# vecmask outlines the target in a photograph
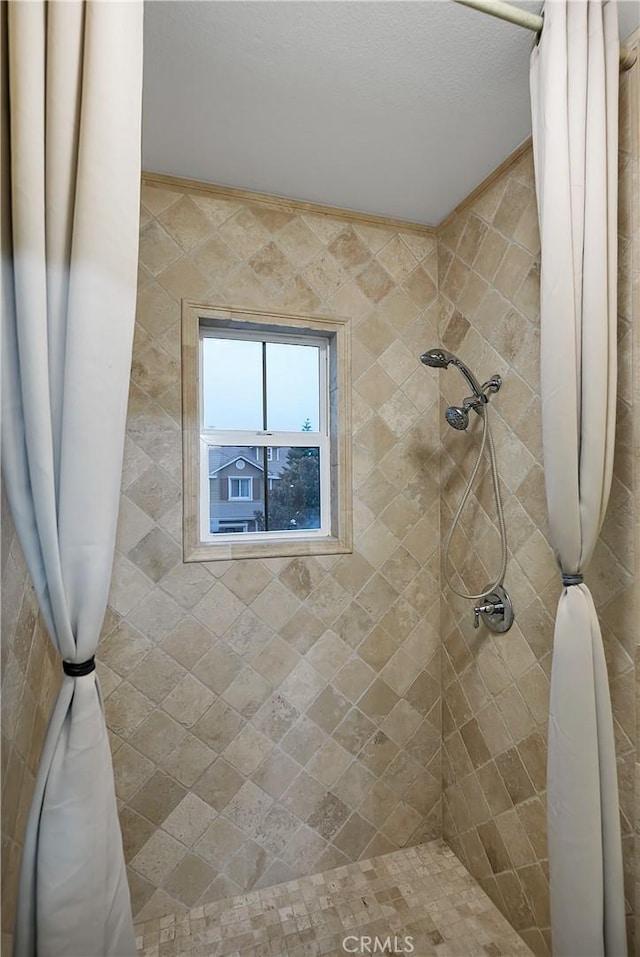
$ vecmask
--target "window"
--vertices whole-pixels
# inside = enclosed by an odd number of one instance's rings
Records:
[[[230,476],[228,479],[228,500],[252,500],[253,496],[252,487],[252,478],[245,478]]]
[[[322,317],[292,317],[226,308],[203,308],[187,302],[183,303],[183,400],[185,497],[184,532],[185,560],[201,561],[245,557],[340,553],[351,550],[350,509],[351,469],[348,388],[348,326],[345,320]]]

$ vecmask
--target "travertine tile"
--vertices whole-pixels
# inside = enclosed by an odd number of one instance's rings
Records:
[[[119,621],[115,628],[107,632],[106,636],[101,639],[101,661],[122,676],[132,673],[140,663],[154,647],[153,643],[130,625],[127,621]]]
[[[243,784],[244,778],[238,771],[226,762],[223,758],[219,758],[211,764],[208,768],[200,777],[193,788],[196,794],[218,811],[224,810]]]
[[[193,615],[218,636],[223,635],[243,612],[244,606],[222,582],[216,582],[193,609]]]
[[[321,836],[328,839],[332,838],[344,823],[349,814],[347,806],[333,794],[329,791],[317,803],[307,821],[310,827],[317,831]]]
[[[130,743],[150,760],[159,763],[172,752],[175,747],[184,740],[187,731],[162,711],[153,711],[131,736]]]
[[[253,773],[273,748],[273,743],[266,737],[247,724],[225,749],[223,753],[224,758],[243,775],[249,775]]]
[[[216,871],[200,857],[194,854],[187,853],[166,879],[164,883],[164,889],[177,900],[181,903],[192,906],[202,895],[202,889],[209,887],[216,875]]]
[[[163,764],[166,771],[185,787],[192,787],[214,760],[217,754],[193,735],[189,733],[179,744],[164,760]]]
[[[274,801],[268,794],[247,779],[231,800],[225,810],[226,816],[237,826],[250,833],[260,822],[264,817]]]
[[[281,741],[280,745],[283,750],[300,764],[305,765],[312,759],[325,741],[325,734],[317,725],[305,716],[302,716]]]
[[[211,576],[199,565],[192,565],[184,564],[180,563],[173,566],[161,580],[161,587],[166,592],[185,610],[190,610],[207,592],[212,585]]]
[[[176,806],[186,795],[185,789],[168,775],[157,770],[136,793],[130,801],[130,807],[157,825],[161,825]]]
[[[279,750],[273,749],[252,776],[252,780],[263,790],[275,798],[280,798],[300,772],[300,765],[291,757]]]
[[[309,773],[328,788],[332,785],[351,763],[352,756],[333,739],[329,738],[307,765]]]
[[[446,632],[443,646],[445,835],[513,923],[540,955],[549,953],[545,822],[543,805],[535,794],[544,795],[550,661],[558,572],[548,538],[539,410],[539,242],[530,155],[507,172],[439,232],[441,339],[453,351],[459,350],[481,378],[499,370],[505,385],[492,404],[499,467],[505,495],[510,561],[507,583],[516,604],[516,627],[497,641],[481,633],[471,645],[466,632]],[[628,493],[617,487],[603,535],[616,543],[611,553],[599,548],[597,571],[588,576],[601,603],[619,588],[632,551],[629,534]],[[442,458],[442,528],[448,528],[462,489],[453,467],[459,453],[453,448],[454,438],[443,423],[440,435],[452,458]],[[488,485],[477,497],[491,518],[490,526],[479,512],[464,530],[483,552],[494,553],[497,541]],[[630,664],[616,651],[627,630],[620,615],[612,629],[605,611],[605,648],[615,686]],[[631,746],[628,697],[623,692],[613,704],[619,726],[628,728],[618,741],[619,766]],[[489,859],[500,868],[508,863],[488,823],[495,821],[512,863],[495,878],[484,875]],[[457,621],[466,614],[465,606],[445,590],[442,616]],[[457,571],[468,575],[465,549],[454,548],[451,555]],[[624,787],[620,786],[621,811],[630,804]],[[620,347],[623,357],[630,349],[622,334]],[[628,908],[633,894],[627,877]],[[448,389],[452,384],[442,376],[440,386]],[[621,272],[620,287],[630,286]],[[479,813],[491,815],[485,822],[478,819]],[[614,512],[628,516],[616,521]]]
[[[318,782],[305,772],[301,771],[286,792],[283,801],[284,805],[289,808],[302,820],[306,820],[311,813],[322,796],[327,793],[325,788]]]
[[[155,767],[154,763],[126,743],[119,747],[113,758],[113,763],[116,791],[117,797],[124,801],[128,801],[143,783],[151,776]]]
[[[192,668],[200,658],[201,660],[212,644],[212,633],[201,624],[189,616],[184,616],[163,640],[161,648],[187,669]]]
[[[243,843],[244,839],[242,832],[224,818],[219,817],[210,824],[195,846],[195,850],[203,859],[221,870],[224,865]]]
[[[252,667],[257,671],[274,687],[278,687],[296,666],[299,660],[298,654],[284,641],[276,636],[255,656],[251,658]]]
[[[151,273],[155,275],[161,272],[168,265],[179,258],[181,254],[181,250],[179,246],[168,234],[159,221],[152,219],[141,229],[140,240],[140,261]]]
[[[350,708],[350,702],[335,689],[329,685],[321,692],[307,711],[308,716],[326,732],[331,734]]]
[[[212,691],[191,674],[187,674],[173,689],[166,697],[163,702],[163,708],[181,724],[187,727],[192,727],[210,706],[215,697]]]
[[[125,615],[135,607],[137,603],[145,597],[152,588],[152,582],[142,573],[124,556],[116,550],[114,561],[109,601],[112,608],[121,615]]]
[[[187,854],[186,850],[179,842],[161,830],[156,830],[131,861],[134,869],[153,884],[160,885]]]
[[[439,669],[426,673],[439,637],[439,568],[430,564],[440,545],[440,509],[446,531],[457,491],[446,470],[459,453],[448,447],[440,462],[436,427],[438,378],[417,364],[417,354],[436,340],[437,311],[443,306],[442,342],[487,375],[501,368],[506,386],[496,398],[496,436],[507,495],[519,630],[512,646],[487,656],[460,619],[469,609],[443,598],[442,674],[448,705],[444,711],[445,835],[462,855],[472,852],[489,867],[487,889],[537,947],[544,942],[546,862],[541,766],[554,598],[547,587],[557,573],[544,541],[544,500],[541,496],[536,311],[538,241],[530,171],[520,164],[441,231],[437,240],[440,274],[435,272],[436,239],[254,204],[146,187],[142,254],[145,281],[140,294],[124,480],[129,518],[121,534],[111,605],[123,619],[104,634],[104,658],[117,696],[120,678],[143,698],[114,697],[118,734],[114,761],[123,811],[132,816],[134,795],[159,773],[196,801],[193,816],[217,815],[192,845],[187,809],[165,848],[135,847],[136,899],[147,915],[260,886],[314,872],[318,861],[349,861],[439,832],[441,819],[433,815],[432,780],[439,780]],[[330,564],[304,559],[183,567],[179,561],[180,517],[177,339],[179,298],[213,295],[260,307],[351,315],[354,331],[356,551]],[[344,817],[329,839],[305,823],[331,794]],[[426,953],[448,941],[446,925],[437,924],[424,948]],[[493,543],[492,512],[482,517],[482,543]],[[505,863],[497,832],[514,865],[494,875],[489,862]],[[617,551],[627,540],[611,526],[605,533]],[[451,952],[474,952],[452,935]],[[625,703],[624,736],[629,746],[629,707]],[[606,641],[625,642],[622,625]],[[313,819],[326,830],[329,814]]]
[[[116,734],[130,736],[152,711],[152,703],[142,694],[127,682],[122,682],[105,701],[105,711],[108,716],[110,730]]]

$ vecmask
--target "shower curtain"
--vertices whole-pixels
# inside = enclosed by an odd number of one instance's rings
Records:
[[[31,1],[2,4],[3,132],[9,131],[10,158],[3,164],[2,467],[12,514],[48,632],[65,665],[62,682],[46,736],[25,836],[15,937],[14,957],[135,957],[135,943],[107,732],[93,658],[107,602],[115,540],[135,306],[139,209],[142,64],[142,2]]]
[[[601,634],[590,590],[582,581],[602,525],[610,491],[614,447],[616,374],[618,30],[615,2],[553,0],[544,5],[544,27],[539,45],[532,53],[531,78],[534,156],[541,240],[541,385],[545,479],[551,538],[565,584],[558,605],[554,639],[548,745],[548,824],[553,952],[558,957],[624,956],[627,951],[615,750],[610,696]]]

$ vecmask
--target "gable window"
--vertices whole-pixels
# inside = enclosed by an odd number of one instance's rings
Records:
[[[183,306],[183,394],[185,497],[185,560],[203,561],[220,558],[340,553],[351,550],[349,494],[351,486],[348,385],[348,328],[345,320],[286,316],[232,309],[203,308],[186,302]]]

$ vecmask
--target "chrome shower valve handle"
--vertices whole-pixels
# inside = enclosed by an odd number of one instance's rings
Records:
[[[478,605],[474,607],[474,628],[478,628],[480,624],[480,615],[491,615],[504,612],[504,606],[502,602],[492,603],[488,602],[488,603]]]
[[[497,585],[490,591],[486,593],[480,603],[474,607],[474,628],[479,628],[481,618],[486,626],[492,631],[499,633],[508,631],[514,620],[513,606],[510,598],[503,586]]]

